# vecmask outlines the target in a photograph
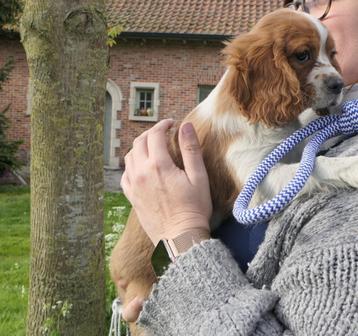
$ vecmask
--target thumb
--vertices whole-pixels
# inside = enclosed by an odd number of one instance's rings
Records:
[[[122,315],[123,319],[127,322],[135,322],[138,318],[141,311],[143,307],[143,299],[138,298],[140,297],[135,297],[132,301],[128,303],[128,304],[124,309],[122,313]]]
[[[187,175],[191,183],[195,184],[197,182],[198,178],[203,177],[207,178],[207,174],[203,159],[202,153],[197,135],[193,126],[192,123],[189,122],[181,125],[179,133],[179,144],[181,152],[183,159],[184,168]]]

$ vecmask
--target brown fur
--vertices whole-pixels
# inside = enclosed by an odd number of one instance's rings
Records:
[[[318,54],[320,37],[312,24],[294,14],[291,10],[281,10],[268,15],[257,24],[251,32],[227,44],[224,53],[227,57],[227,63],[229,70],[226,92],[237,98],[239,105],[239,110],[248,118],[249,122],[256,123],[260,121],[269,126],[279,126],[293,120],[307,107],[312,103],[311,98],[313,96],[312,87],[306,83],[307,76],[314,66],[314,59]],[[308,49],[312,56],[312,60],[303,64],[297,62],[295,54]],[[282,15],[283,11],[287,15]]]
[[[137,296],[142,297],[147,297],[153,284],[157,280],[151,265],[151,258],[154,248],[152,243],[142,228],[136,215],[134,210],[132,209],[126,224],[126,227],[119,241],[112,252],[110,266],[111,276],[114,281],[120,279],[125,279],[129,284],[124,293],[119,287],[118,289],[119,295],[125,306]],[[207,169],[209,173],[210,186],[214,210],[220,211],[222,217],[226,217],[229,213],[238,189],[233,180],[223,159],[223,156],[229,143],[228,139],[210,130],[210,126],[195,117],[194,111],[184,120],[192,122],[198,135]],[[172,158],[178,167],[183,168],[183,163],[179,148],[178,139],[178,128],[170,137],[170,143],[169,147]],[[132,336],[138,336],[143,334],[134,323],[130,323],[130,328]]]
[[[240,37],[227,44],[224,53],[227,58],[228,72],[226,80],[220,94],[219,106],[215,107],[216,116],[225,113],[241,113],[252,123],[263,122],[269,126],[278,126],[296,119],[300,112],[310,105],[313,93],[310,85],[306,83],[306,77],[314,65],[314,61],[300,64],[295,57],[295,53],[309,49],[313,56],[318,54],[319,37],[309,22],[300,19],[289,10],[281,10],[267,16],[259,22],[249,34]],[[136,296],[147,297],[152,285],[156,280],[150,261],[154,247],[140,225],[134,211],[132,210],[122,236],[112,252],[110,267],[113,280],[125,279],[129,284],[125,292],[119,290],[119,294],[125,305]],[[241,187],[233,178],[234,174],[230,170],[225,161],[225,155],[229,146],[240,134],[228,134],[213,127],[213,120],[202,120],[195,109],[183,120],[192,122],[197,132],[209,178],[214,210],[224,217],[230,212],[235,198]],[[178,143],[178,130],[170,135],[170,152],[175,163],[182,169],[183,165]],[[133,336],[142,334],[132,322],[130,326]],[[334,48],[331,44],[328,48]]]
[[[184,122],[191,122],[196,130],[201,147],[205,164],[209,175],[210,188],[214,211],[219,212],[221,216],[227,217],[232,207],[233,202],[237,192],[240,188],[236,185],[229,169],[225,162],[224,157],[230,144],[234,139],[226,134],[219,134],[219,132],[213,129],[211,124],[208,121],[204,122],[197,117],[195,110],[185,118]],[[176,148],[180,148],[177,142],[176,143]]]

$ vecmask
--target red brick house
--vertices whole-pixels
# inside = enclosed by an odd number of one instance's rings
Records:
[[[169,117],[180,120],[207,95],[223,74],[224,68],[220,54],[224,41],[235,35],[248,31],[261,16],[281,6],[283,0],[112,0],[107,0],[107,9],[110,25],[123,24],[124,32],[119,36],[117,45],[110,49],[110,67],[107,86],[104,140],[105,163],[107,167],[116,168],[123,164],[123,157],[130,147],[133,139],[145,130],[151,127],[155,121]],[[11,108],[8,114],[12,124],[9,135],[13,139],[23,139],[22,156],[28,163],[30,146],[30,125],[31,107],[29,103],[28,72],[25,55],[18,34],[13,35],[0,35],[0,65],[4,64],[5,58],[11,55],[15,58],[15,67],[9,80],[0,94],[0,109],[11,102]]]

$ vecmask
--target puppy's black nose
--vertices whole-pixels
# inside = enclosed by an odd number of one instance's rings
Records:
[[[344,86],[343,80],[336,76],[330,76],[325,79],[325,84],[329,92],[335,94],[340,94]]]

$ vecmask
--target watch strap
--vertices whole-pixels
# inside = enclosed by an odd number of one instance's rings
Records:
[[[194,245],[202,241],[210,238],[210,235],[208,231],[204,229],[194,229],[185,232],[172,239],[164,239],[160,240],[155,249],[152,255],[151,261],[153,269],[158,278],[160,276],[165,272],[171,262],[175,262],[176,257],[181,254],[185,252]]]
[[[210,238],[209,232],[204,229],[192,229],[181,234],[172,239],[168,239],[164,240],[164,245],[166,246],[169,256],[173,262],[177,256],[185,252],[194,245],[202,241]]]

